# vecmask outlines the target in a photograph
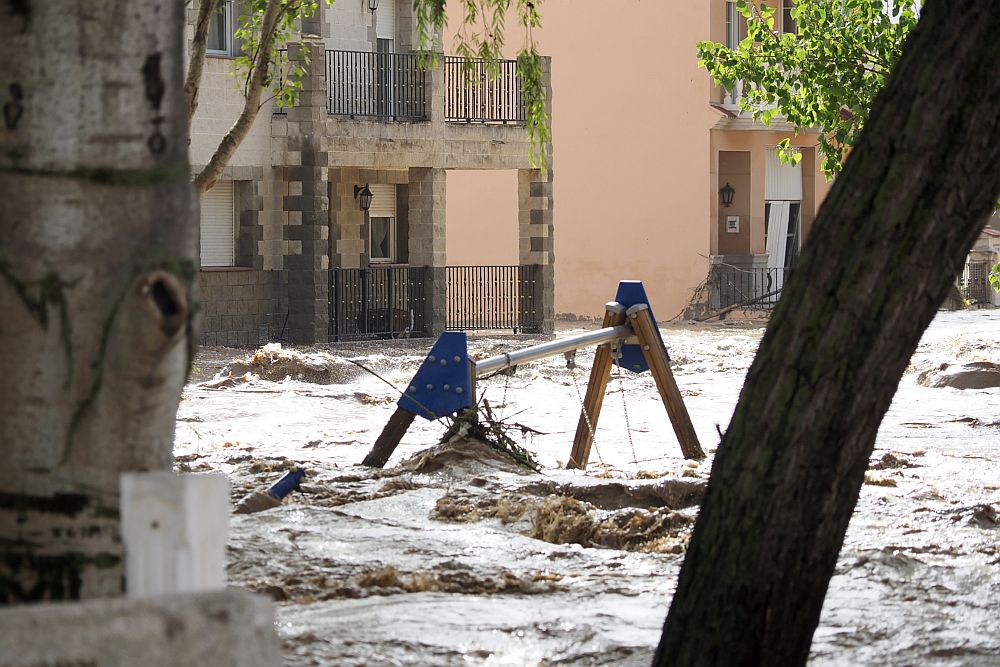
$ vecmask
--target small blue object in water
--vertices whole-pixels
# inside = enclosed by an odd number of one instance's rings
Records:
[[[287,496],[293,491],[301,491],[300,483],[306,476],[305,469],[298,468],[289,471],[268,490],[269,494],[280,500]]]

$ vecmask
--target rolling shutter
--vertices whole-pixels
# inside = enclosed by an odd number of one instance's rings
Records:
[[[230,267],[234,265],[234,198],[232,181],[218,181],[201,199],[200,225],[201,229],[201,265],[207,267]]]
[[[793,166],[781,162],[776,147],[767,147],[765,158],[765,200],[774,201],[802,201],[802,162]]]
[[[395,40],[395,2],[392,0],[387,0],[380,5],[376,15],[376,37],[379,39]]]
[[[373,195],[369,213],[369,217],[381,217],[396,218],[396,205],[395,186],[388,184],[371,184],[369,187]]]

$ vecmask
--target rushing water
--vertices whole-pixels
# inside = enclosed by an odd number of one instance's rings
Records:
[[[399,463],[439,442],[443,424],[416,420],[383,473],[358,466],[395,407],[396,391],[380,379],[337,358],[353,358],[397,386],[405,386],[426,353],[429,340],[340,345],[281,358],[303,379],[268,380],[236,370],[233,380],[210,379],[238,350],[203,350],[181,404],[175,452],[180,469],[225,471],[232,481],[234,501],[299,464],[310,471],[304,490],[276,509],[232,519],[229,572],[232,583],[271,595],[278,601],[278,621],[288,665],[644,665],[650,662],[678,575],[698,496],[763,331],[758,324],[714,324],[663,328],[682,392],[709,460],[697,467],[683,460],[651,377],[626,374],[612,378],[587,473],[564,471],[594,351],[579,351],[574,370],[560,357],[525,365],[515,375],[494,377],[479,388],[501,418],[537,431],[514,431],[544,466],[541,474],[525,473],[483,447],[456,443],[401,467]],[[1000,360],[1000,311],[941,313],[925,335],[880,430],[870,472],[845,541],[813,643],[812,665],[999,665],[1000,650],[1000,389],[962,390],[919,385],[919,373],[945,364]],[[485,337],[470,340],[470,352],[484,357],[527,344],[524,339]]]

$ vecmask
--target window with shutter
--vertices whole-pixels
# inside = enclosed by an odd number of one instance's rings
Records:
[[[218,181],[201,199],[200,225],[201,231],[201,266],[206,267],[234,267],[235,226],[233,181]]]
[[[369,185],[373,195],[369,212],[369,258],[371,263],[388,263],[396,260],[396,194],[394,185],[380,184]]]

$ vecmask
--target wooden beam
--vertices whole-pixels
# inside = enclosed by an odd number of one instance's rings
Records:
[[[611,343],[606,343],[597,348],[587,389],[570,457],[566,467],[570,469],[586,469],[593,440],[610,376],[613,363],[611,352]],[[624,307],[615,302],[606,305],[606,311],[602,327],[606,328],[623,324],[626,316]]]
[[[680,392],[670,369],[668,356],[648,307],[643,305],[629,309],[628,318],[637,338],[646,362],[653,376],[685,458],[699,460],[704,459],[706,455],[702,449]]]
[[[382,468],[391,456],[414,419],[416,415],[402,407],[397,408],[379,436],[370,452],[363,461],[361,465]]]

